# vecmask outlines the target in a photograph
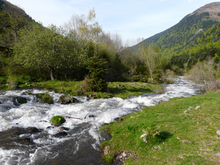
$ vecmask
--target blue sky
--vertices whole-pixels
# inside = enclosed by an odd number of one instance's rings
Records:
[[[127,40],[134,41],[138,38],[147,38],[165,30],[176,24],[186,15],[191,13],[201,7],[209,3],[214,2],[218,2],[211,0],[7,0],[10,2],[20,7],[26,11],[32,18],[41,23],[45,26],[52,24],[59,26],[69,21],[72,15],[76,14],[80,15],[82,14],[87,15],[89,11],[94,8],[96,13],[96,18],[99,23],[102,27],[105,32],[118,33],[122,38],[125,43]]]

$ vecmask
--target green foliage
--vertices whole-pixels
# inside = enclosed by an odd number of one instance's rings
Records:
[[[50,121],[53,125],[58,126],[62,124],[66,121],[64,117],[62,116],[53,116]]]
[[[8,89],[12,90],[10,89],[15,89],[19,86],[17,86],[18,84],[17,77],[14,75],[9,75],[7,80],[8,88]]]
[[[107,155],[103,155],[102,158],[103,161],[109,163],[109,164],[113,163],[114,159],[115,159],[115,155],[112,153],[108,153]]]
[[[107,71],[105,64],[106,66],[106,61],[103,60],[103,59],[96,56],[89,58],[87,62],[87,69],[89,70],[89,74],[85,79],[83,85],[84,90],[87,91],[103,91],[103,92],[107,90],[107,81],[106,83],[105,78]]]
[[[182,19],[179,23],[172,27],[161,33],[159,33],[143,41],[149,45],[157,45],[161,50],[161,54],[163,54],[163,56],[167,56],[174,55],[193,45],[198,39],[202,34],[204,32],[210,28],[215,24],[219,22],[209,17],[211,17],[208,12],[204,12],[206,13],[188,15]],[[137,50],[137,45],[133,49]]]
[[[216,62],[216,64],[220,62],[220,58],[216,52],[214,59],[213,57],[215,64]]]
[[[104,141],[103,143],[102,141],[101,148],[103,148],[109,145],[111,143],[108,141]]]
[[[0,46],[2,46],[8,48],[12,46],[17,37],[18,30],[27,27],[33,21],[31,17],[26,14],[21,8],[17,7],[6,1],[1,1],[0,20]]]
[[[132,77],[131,76],[131,80],[134,82],[147,82],[148,81],[148,77],[145,75],[138,74],[140,75],[136,75]]]
[[[42,102],[44,103],[53,104],[54,103],[52,97],[48,94],[50,93],[40,93],[42,94],[38,94],[37,96],[40,100],[41,99]]]

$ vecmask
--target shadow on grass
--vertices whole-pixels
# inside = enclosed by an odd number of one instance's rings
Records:
[[[164,142],[166,140],[172,137],[174,135],[168,132],[162,131],[164,132],[159,132],[161,133],[157,135],[153,137],[154,136],[149,136],[147,139],[148,143],[152,145],[157,145]]]

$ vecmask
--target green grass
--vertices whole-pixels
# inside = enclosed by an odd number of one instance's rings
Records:
[[[106,126],[103,126],[102,129],[106,129],[111,133],[112,137],[108,144],[109,144],[111,153],[115,153],[121,151],[131,152],[133,156],[126,161],[125,164],[170,164],[220,164],[220,157],[214,155],[216,153],[220,153],[220,136],[216,134],[216,130],[220,130],[220,93],[213,93],[211,94],[192,96],[188,98],[175,98],[153,107],[147,107],[137,113],[133,113],[123,118],[122,122],[116,122]],[[143,133],[143,131],[149,131],[149,129],[157,129],[161,131],[160,134],[155,137],[148,137],[147,139],[148,143],[145,143],[140,137]],[[199,109],[195,109],[196,105],[201,107]]]
[[[156,84],[149,83],[135,82],[114,82],[108,83],[108,91],[106,92],[88,92],[84,93],[80,90],[82,81],[75,81],[71,82],[54,80],[55,81],[46,81],[37,83],[33,83],[30,85],[35,86],[42,87],[49,90],[54,90],[55,92],[68,94],[75,95],[84,95],[95,94],[97,98],[104,98],[117,97],[126,98],[130,96],[137,96],[146,93],[152,93],[154,89],[158,89],[162,90],[163,89],[160,85]]]

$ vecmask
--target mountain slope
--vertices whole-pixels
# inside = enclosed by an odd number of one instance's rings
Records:
[[[27,26],[33,21],[31,17],[25,13],[25,11],[18,7],[12,4],[5,0],[0,0],[0,46],[3,47],[10,47],[13,43],[17,36],[17,34],[18,30]]]
[[[147,39],[142,42],[147,43],[147,45],[155,44],[160,47],[162,54],[165,56],[173,55],[178,53],[184,49],[190,46],[207,30],[217,23],[220,22],[220,2],[214,2],[216,3],[211,3],[202,7],[190,14],[183,18],[179,23],[172,27]],[[139,44],[142,44],[141,42],[137,45],[131,48],[135,51]]]

